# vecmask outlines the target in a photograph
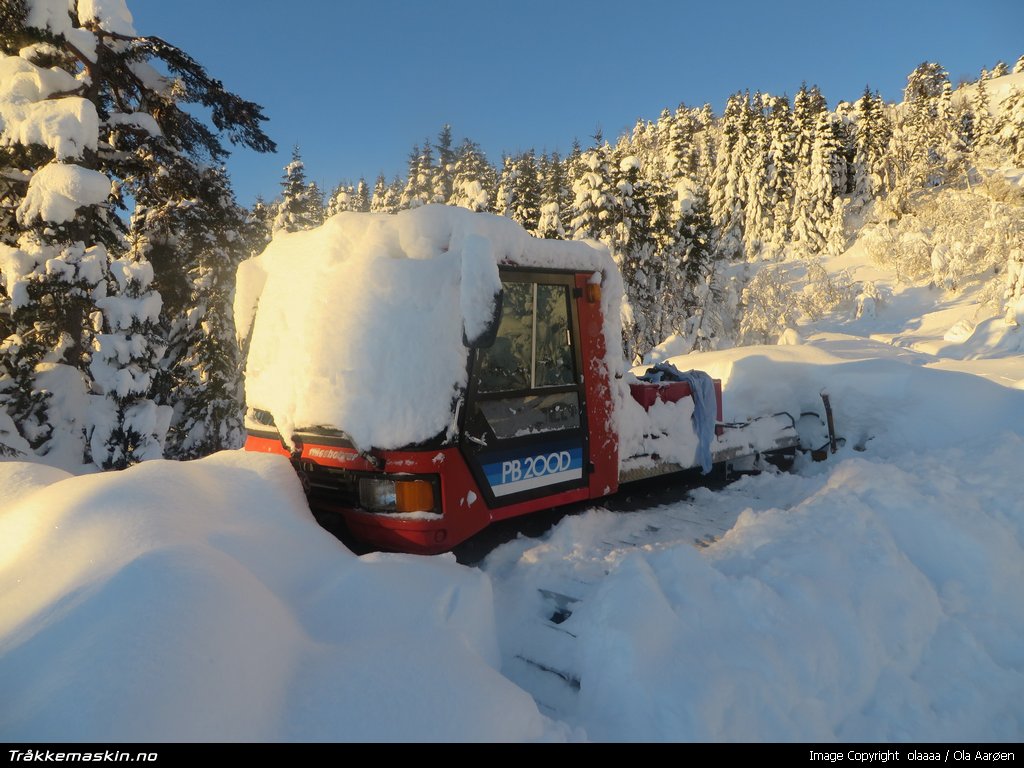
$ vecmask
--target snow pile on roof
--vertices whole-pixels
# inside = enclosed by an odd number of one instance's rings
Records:
[[[536,240],[510,219],[448,206],[431,205],[394,214],[340,213],[315,230],[278,235],[262,254],[239,267],[235,307],[237,331],[243,337],[252,330],[246,373],[247,405],[269,411],[286,440],[298,429],[320,426],[343,430],[359,448],[395,448],[428,440],[446,431],[452,422],[452,403],[467,381],[467,350],[462,339],[475,337],[491,318],[499,285],[497,263],[603,272],[605,316],[609,326],[608,361],[621,368],[621,342],[617,325],[621,287],[618,271],[605,250],[591,243]]]
[[[7,741],[451,741],[514,741],[564,738],[569,730],[543,717],[529,696],[500,675],[490,581],[481,573],[458,566],[450,557],[372,556],[358,559],[314,523],[291,465],[280,458],[226,451],[197,462],[148,462],[119,473],[73,477],[49,467],[0,461],[0,645],[0,739]]]

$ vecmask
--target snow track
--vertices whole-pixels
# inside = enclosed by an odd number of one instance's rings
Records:
[[[741,491],[697,489],[650,484],[613,497],[607,507],[592,508],[580,516],[563,518],[562,523],[545,538],[519,538],[495,550],[480,567],[491,574],[495,584],[502,657],[502,673],[530,694],[545,715],[572,723],[576,721],[581,687],[585,685],[581,655],[580,633],[586,631],[586,625],[573,619],[576,613],[595,599],[605,577],[633,552],[649,552],[685,545],[703,550],[731,530],[742,509],[749,506],[750,498]],[[679,499],[667,505],[652,500],[666,497]],[[654,506],[637,508],[645,502]]]

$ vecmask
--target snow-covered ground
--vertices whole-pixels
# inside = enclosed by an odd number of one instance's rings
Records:
[[[510,540],[472,568],[449,556],[354,555],[312,521],[290,465],[275,457],[233,451],[186,464],[153,460],[120,473],[77,476],[39,465],[0,461],[0,740],[419,741],[1021,741],[1024,737],[1024,485],[1019,474],[1024,450],[1024,332],[995,317],[980,318],[971,292],[937,301],[938,289],[895,286],[874,317],[833,316],[802,330],[801,344],[728,350],[676,360],[681,368],[702,368],[725,380],[726,419],[818,406],[819,392],[829,390],[844,445],[827,463],[799,462],[794,473],[750,475],[718,491],[697,489],[684,500],[622,513],[598,507],[564,518],[541,538]],[[848,255],[829,267],[870,269]]]

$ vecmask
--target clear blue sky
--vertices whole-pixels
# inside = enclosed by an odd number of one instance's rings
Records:
[[[277,156],[236,149],[228,165],[241,203],[250,204],[257,194],[273,199],[293,146],[299,143],[309,176],[328,192],[340,181],[403,174],[409,150],[450,122],[457,142],[468,136],[479,143],[493,163],[505,152],[530,148],[566,153],[575,137],[586,147],[597,125],[610,140],[641,118],[655,120],[663,107],[710,103],[718,115],[730,93],[746,89],[793,95],[803,81],[819,84],[830,105],[857,98],[867,83],[888,101],[899,100],[908,73],[922,61],[938,61],[956,84],[1003,59],[1010,67],[1024,51],[1024,0],[871,0],[778,2],[738,0],[518,0],[498,3],[491,0],[127,0],[138,33],[158,36],[184,49],[238,95],[261,104],[270,119],[265,128],[278,145]]]

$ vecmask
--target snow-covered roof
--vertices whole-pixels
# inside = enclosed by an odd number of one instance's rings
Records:
[[[394,448],[425,441],[445,431],[452,421],[452,402],[467,382],[467,354],[462,335],[473,339],[492,317],[494,296],[499,288],[498,263],[602,272],[605,315],[608,356],[614,370],[622,365],[618,321],[622,281],[606,249],[592,242],[548,241],[534,238],[510,219],[449,206],[431,205],[394,214],[339,213],[314,230],[278,234],[264,252],[240,265],[235,305],[238,333],[243,339],[251,332],[246,373],[247,405],[270,412],[285,439],[303,427],[324,426],[342,430],[361,448]]]

